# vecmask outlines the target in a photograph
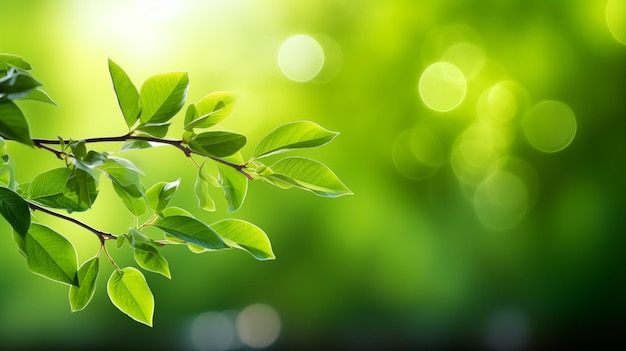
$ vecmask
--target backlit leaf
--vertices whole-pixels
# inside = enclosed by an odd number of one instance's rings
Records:
[[[78,271],[78,286],[70,285],[69,296],[70,305],[72,312],[80,311],[85,308],[91,300],[95,291],[97,278],[99,273],[99,257],[95,256],[82,264]]]
[[[198,200],[198,206],[204,210],[212,212],[216,210],[216,206],[214,201],[210,195],[210,185],[213,181],[211,174],[209,172],[208,165],[205,161],[200,167],[197,175],[194,190],[195,195]]]
[[[120,270],[115,270],[110,277],[107,283],[107,292],[112,303],[121,311],[133,319],[152,327],[154,310],[154,298],[150,289],[142,273],[134,267],[127,267]]]
[[[234,108],[234,104],[235,98],[233,94],[229,92],[214,92],[204,97],[195,104],[195,110],[188,110],[188,113],[193,113],[193,116],[186,115],[184,130],[190,131],[195,128],[208,128],[219,123],[231,115]]]
[[[136,244],[134,251],[134,258],[138,265],[143,268],[149,271],[161,274],[162,275],[171,280],[171,276],[168,261],[162,256],[161,256],[156,247],[148,244]]]
[[[161,182],[154,185],[146,192],[146,196],[148,200],[150,206],[155,212],[159,212],[166,208],[172,198],[176,192],[180,183],[180,179],[173,182]]]
[[[246,251],[258,260],[266,260],[275,258],[269,239],[263,230],[248,222],[237,219],[225,219],[209,225],[232,246]]]
[[[218,181],[220,186],[224,192],[227,201],[229,205],[228,210],[229,212],[233,212],[239,209],[243,204],[246,196],[248,185],[248,178],[237,170],[225,164],[218,163],[217,166],[219,171],[218,176]],[[239,163],[243,163],[241,156],[238,152],[237,154],[227,160]]]
[[[111,181],[117,185],[132,197],[143,197],[143,192],[139,176],[140,176],[140,171],[129,161],[125,159],[109,157],[103,163],[97,167],[104,172],[111,180]]]
[[[291,123],[285,124],[278,127],[266,135],[257,145],[253,153],[253,158],[259,158],[268,156],[277,153],[286,151],[292,149],[317,147],[326,144],[336,137],[339,133],[326,130],[314,122],[306,121],[298,121]]]
[[[56,102],[49,96],[49,94],[40,88],[35,88],[27,95],[21,98],[24,100],[32,100],[46,103],[58,106]]]
[[[121,110],[127,125],[130,129],[135,124],[139,116],[140,110],[140,97],[137,89],[133,84],[129,77],[122,68],[110,59],[108,61],[109,69],[115,93]]]
[[[240,150],[246,143],[246,137],[242,135],[225,131],[209,131],[193,136],[189,141],[189,147],[193,150],[204,155],[211,156],[222,157],[229,156]]]
[[[270,167],[274,174],[266,177],[270,180],[276,180],[281,182],[290,184],[296,187],[310,191],[319,196],[328,197],[335,197],[353,194],[330,169],[320,162],[305,158],[299,157],[288,157],[278,161]]]
[[[14,235],[14,239],[18,244],[18,246],[26,258],[28,269],[34,273],[45,277],[54,281],[78,286],[77,267],[77,257],[76,252],[72,244],[62,235],[48,227],[37,223],[31,223],[28,233],[24,236]]]
[[[11,66],[18,67],[26,70],[30,70],[32,68],[30,64],[25,61],[22,57],[16,55],[1,53],[0,56],[0,70],[8,69]]]
[[[167,233],[184,241],[190,243],[209,249],[219,249],[228,248],[228,247],[217,233],[206,224],[194,218],[180,215],[174,215],[160,218],[153,223],[153,225],[163,230]]]
[[[159,123],[166,122],[176,114],[183,106],[185,102],[189,81],[187,73],[177,72],[161,74],[151,77],[145,81],[140,90],[140,98],[142,110],[140,116],[140,120],[142,124],[149,123]]]

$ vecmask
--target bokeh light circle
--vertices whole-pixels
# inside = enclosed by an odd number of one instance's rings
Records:
[[[518,102],[514,92],[504,84],[498,83],[486,91],[479,97],[477,105],[477,114],[482,120],[491,125],[498,127],[508,126],[518,113],[519,109]]]
[[[626,44],[626,0],[608,0],[606,7],[606,20],[608,28],[611,33],[616,40],[623,44]]]
[[[464,74],[466,79],[470,80],[476,77],[480,73],[486,62],[486,55],[483,49],[475,44],[463,42],[461,43],[457,43],[453,45],[446,51],[442,57],[443,61],[451,63],[458,67]]]
[[[454,172],[458,179],[467,184],[474,185],[478,184],[488,175],[499,169],[505,152],[506,141],[503,135],[496,130],[484,124],[475,124],[466,129],[457,139],[454,144],[451,159],[451,164]]]
[[[278,53],[278,64],[282,73],[288,78],[297,82],[307,82],[314,78],[321,70],[324,64],[324,52],[320,44],[313,38],[307,35],[299,34],[288,38],[281,46]]]
[[[524,133],[531,145],[543,152],[556,152],[565,148],[571,143],[575,136],[577,129],[577,124],[575,114],[568,105],[557,101],[547,100],[539,103],[532,107],[528,112],[524,120],[523,127]]]
[[[444,160],[444,150],[443,145],[439,136],[429,129],[419,127],[410,129],[404,132],[397,137],[394,143],[392,153],[392,157],[397,170],[404,176],[413,180],[419,180],[427,178],[434,174],[442,164]]]
[[[237,342],[234,323],[227,315],[223,313],[210,311],[201,314],[194,318],[191,324],[190,333],[191,341],[194,347],[198,350],[229,350]]]
[[[526,186],[518,176],[510,172],[499,170],[488,176],[478,187],[475,194],[474,203],[476,213],[478,217],[485,226],[497,230],[504,230],[509,229],[516,225],[526,214],[528,206],[528,192]]]
[[[461,104],[466,96],[467,88],[466,78],[461,70],[451,63],[442,61],[432,64],[425,69],[419,80],[418,89],[420,97],[427,107],[438,112],[445,112],[453,110]]]
[[[280,334],[281,326],[280,318],[276,311],[271,307],[267,305],[258,303],[248,306],[239,313],[236,322],[236,327],[238,335],[242,342],[251,347],[256,348],[264,348],[269,346],[275,342]]]

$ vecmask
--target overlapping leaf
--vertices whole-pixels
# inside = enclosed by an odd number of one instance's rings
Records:
[[[191,131],[195,128],[208,128],[219,123],[231,115],[234,108],[234,103],[235,99],[233,94],[228,92],[214,92],[200,99],[197,104],[191,105],[186,114],[184,130]]]
[[[203,222],[191,217],[178,215],[159,218],[152,224],[161,229],[167,233],[186,242],[208,249],[223,249],[229,247],[216,232]]]
[[[224,131],[209,131],[193,136],[189,141],[189,147],[193,150],[199,153],[207,156],[224,157],[232,155],[241,149],[246,143],[246,137],[240,134]]]
[[[70,286],[69,297],[70,305],[72,312],[80,311],[86,307],[91,300],[94,294],[96,286],[96,283],[99,271],[99,257],[95,256],[82,264],[78,271],[78,286],[74,285]]]
[[[217,164],[218,170],[218,182],[224,193],[226,199],[229,205],[228,210],[229,212],[233,212],[239,209],[243,204],[247,193],[248,183],[248,178],[244,175],[232,167],[224,164],[219,163]],[[243,162],[242,156],[238,153],[227,159],[227,160],[235,162],[239,164]]]

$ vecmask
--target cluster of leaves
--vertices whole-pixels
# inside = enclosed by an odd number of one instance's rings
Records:
[[[232,114],[235,98],[229,92],[213,92],[186,108],[181,139],[166,138],[172,119],[185,105],[189,81],[187,73],[177,72],[161,74],[148,78],[138,90],[128,76],[115,62],[109,60],[109,69],[116,97],[128,129],[126,135],[79,139],[31,139],[28,121],[14,101],[21,99],[30,99],[55,104],[39,83],[29,72],[31,66],[19,56],[0,54],[0,213],[12,227],[19,250],[26,258],[27,268],[37,274],[70,286],[69,297],[72,312],[86,308],[94,293],[100,268],[100,257],[103,252],[114,268],[107,284],[107,292],[113,304],[136,321],[152,326],[155,300],[142,272],[134,267],[119,267],[107,250],[106,241],[116,241],[118,248],[131,247],[136,264],[144,270],[171,277],[169,265],[158,249],[166,245],[185,245],[194,253],[236,248],[247,252],[258,260],[274,259],[274,255],[267,234],[256,225],[240,219],[230,218],[208,224],[192,215],[187,209],[170,206],[171,200],[179,188],[180,180],[159,182],[147,188],[141,181],[142,171],[120,153],[167,144],[180,150],[198,167],[194,192],[200,208],[214,212],[216,205],[209,192],[212,187],[222,188],[230,213],[240,208],[246,196],[249,181],[262,180],[283,189],[298,188],[310,191],[319,196],[336,197],[352,193],[326,165],[314,160],[296,156],[284,157],[269,166],[263,163],[266,157],[296,149],[319,147],[333,140],[337,134],[309,121],[298,121],[277,127],[259,141],[249,159],[245,161],[239,150],[248,142],[244,135],[224,130],[218,124]],[[136,220],[127,232],[116,235],[99,230],[55,210],[63,210],[69,213],[89,210],[98,197],[102,175],[110,181],[115,192]],[[18,183],[15,178],[15,164],[8,154],[7,139],[53,153],[62,162],[62,166],[41,173],[28,182]],[[68,239],[48,226],[30,220],[35,210],[70,221],[97,235],[101,246],[95,256],[79,265],[75,248]],[[121,144],[120,151],[113,153],[90,150],[88,145],[101,142],[117,142]]]

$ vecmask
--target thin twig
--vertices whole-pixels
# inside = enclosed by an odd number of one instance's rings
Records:
[[[114,240],[118,238],[115,235],[98,230],[86,224],[75,219],[56,212],[52,211],[40,206],[30,202],[28,202],[29,207],[34,211],[40,211],[53,216],[69,221],[86,229],[95,234],[103,244],[105,240]]]
[[[110,142],[139,141],[155,142],[165,144],[176,147],[184,153],[187,157],[191,157],[192,153],[206,157],[212,160],[230,167],[234,169],[251,180],[254,180],[251,175],[244,171],[246,164],[236,164],[217,157],[206,155],[191,149],[187,146],[183,140],[164,139],[160,138],[144,136],[135,136],[128,134],[119,136],[87,138],[83,140],[87,143]],[[57,157],[61,159],[60,155],[66,154],[48,147],[45,145],[59,145],[63,141],[59,139],[37,139],[32,139],[36,146],[54,153]],[[71,141],[63,140],[64,143],[68,143]]]

